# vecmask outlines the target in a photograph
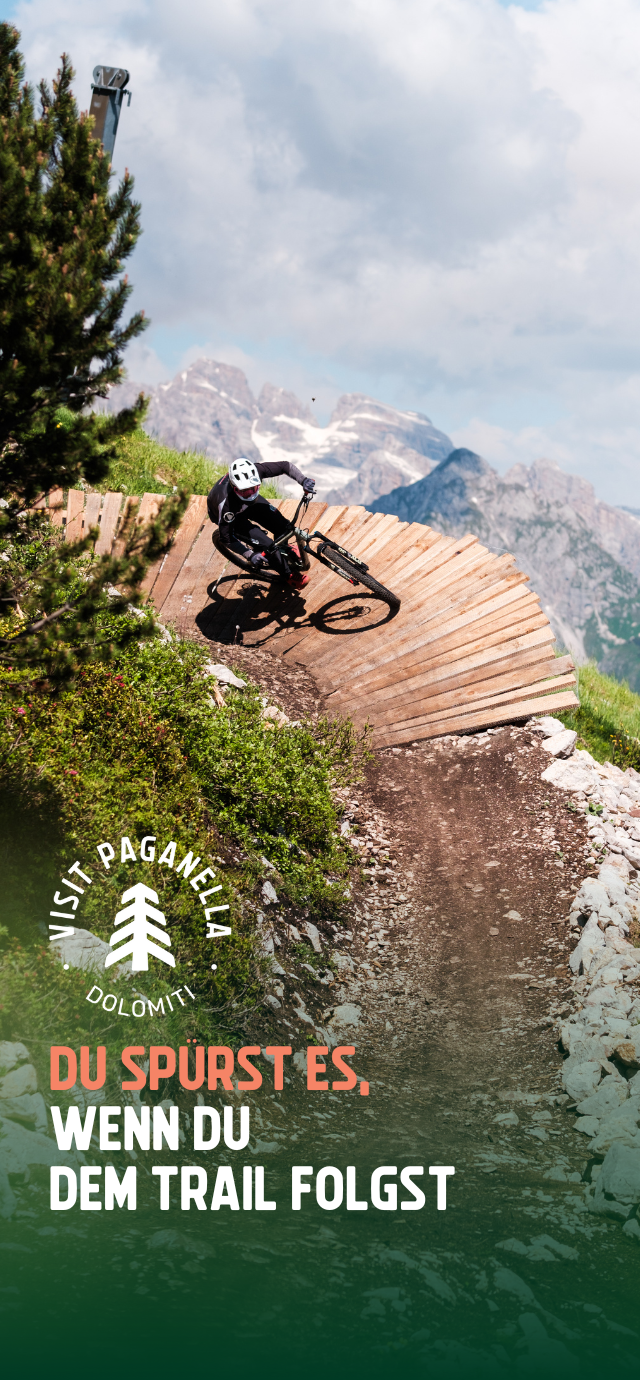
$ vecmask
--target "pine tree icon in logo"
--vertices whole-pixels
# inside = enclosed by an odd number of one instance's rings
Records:
[[[173,955],[160,949],[153,939],[159,940],[162,944],[170,947],[170,938],[149,921],[154,920],[166,926],[164,914],[148,902],[159,902],[157,893],[140,882],[123,893],[121,900],[130,903],[115,916],[115,924],[120,925],[127,920],[132,920],[124,929],[114,931],[109,940],[111,946],[119,945],[105,960],[105,968],[131,954],[133,971],[148,971],[148,959],[151,954],[170,966],[175,967],[175,959]],[[121,944],[129,936],[128,942]]]

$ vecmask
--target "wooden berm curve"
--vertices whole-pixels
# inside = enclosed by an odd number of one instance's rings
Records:
[[[211,641],[263,648],[308,668],[329,710],[350,715],[357,724],[371,724],[374,746],[382,747],[507,723],[576,706],[574,665],[569,656],[554,658],[551,624],[510,554],[495,556],[471,534],[455,540],[419,523],[409,523],[356,506],[310,505],[305,521],[311,530],[317,527],[366,561],[373,575],[402,599],[400,610],[393,611],[361,587],[355,589],[312,559],[309,585],[302,591],[265,583],[226,563],[214,546],[204,496],[193,496],[168,553],[147,574],[144,587],[162,622],[175,625],[183,637],[197,630]],[[60,489],[47,496],[52,519],[72,539],[99,523],[98,555],[115,547],[124,510],[137,507],[137,521],[144,522],[156,513],[164,497],[148,493],[141,499],[70,491],[65,512]],[[276,505],[291,519],[298,504],[284,499]]]

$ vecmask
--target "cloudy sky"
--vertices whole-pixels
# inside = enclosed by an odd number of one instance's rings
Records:
[[[131,377],[156,382],[203,353],[244,366],[254,389],[267,379],[295,390],[325,418],[339,392],[364,391],[399,406],[423,410],[458,443],[477,449],[500,468],[544,455],[591,479],[602,499],[640,507],[640,0],[543,0],[521,4],[471,0],[181,0],[0,0],[0,16],[13,18],[21,31],[30,79],[51,76],[63,49],[73,56],[80,106],[88,105],[92,67],[99,60],[129,67],[134,100],[121,119],[115,163],[134,171],[146,231],[130,266],[138,304],[144,306],[153,324],[128,361]]]

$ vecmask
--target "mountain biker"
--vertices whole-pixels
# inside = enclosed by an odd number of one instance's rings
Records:
[[[213,523],[218,523],[220,545],[244,557],[256,571],[267,566],[274,568],[285,577],[287,584],[297,589],[306,586],[309,578],[306,572],[290,571],[286,556],[287,548],[276,548],[273,540],[293,532],[292,525],[269,500],[259,494],[260,485],[263,480],[286,475],[302,485],[304,493],[312,496],[316,481],[303,475],[292,462],[276,462],[254,463],[241,456],[230,464],[228,473],[219,479],[207,497],[208,515]],[[298,554],[296,543],[289,543],[289,549],[294,556]],[[273,533],[272,537],[267,536],[264,528]]]

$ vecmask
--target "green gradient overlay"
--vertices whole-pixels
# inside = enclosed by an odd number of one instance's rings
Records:
[[[252,1375],[370,1375],[599,1377],[637,1374],[638,1248],[615,1223],[586,1212],[581,1185],[543,1180],[537,1157],[504,1167],[471,1133],[462,1148],[447,1129],[447,1114],[455,1100],[455,1072],[430,1068],[427,1058],[391,1050],[383,1062],[358,1049],[353,1064],[371,1083],[370,1097],[307,1091],[304,1078],[290,1070],[282,1093],[274,1093],[266,1062],[263,1089],[244,1096],[251,1107],[253,1152],[224,1149],[193,1153],[190,1132],[180,1152],[138,1152],[138,1210],[50,1212],[47,1169],[34,1170],[29,1184],[14,1184],[21,1206],[2,1231],[3,1354],[18,1363],[26,1348],[37,1373],[81,1368],[94,1376],[182,1373]],[[424,1165],[426,1205],[421,1211],[325,1211],[307,1194],[298,1213],[291,1210],[290,1165],[357,1167],[358,1198],[368,1198],[369,1174],[378,1165]],[[277,1199],[277,1212],[181,1210],[177,1178],[173,1180],[170,1211],[158,1210],[158,1182],[147,1171],[156,1163],[207,1165],[210,1193],[218,1164],[232,1164],[239,1189],[243,1164],[265,1165],[267,1197]],[[577,1257],[531,1260],[497,1244],[515,1239],[525,1244],[546,1233]],[[436,1211],[436,1182],[427,1172],[429,1164],[454,1164],[446,1211]],[[128,1154],[86,1152],[88,1164],[131,1164]],[[204,1090],[206,1104],[220,1107],[237,1098]],[[73,1033],[60,1031],[60,1043],[73,1042]]]

